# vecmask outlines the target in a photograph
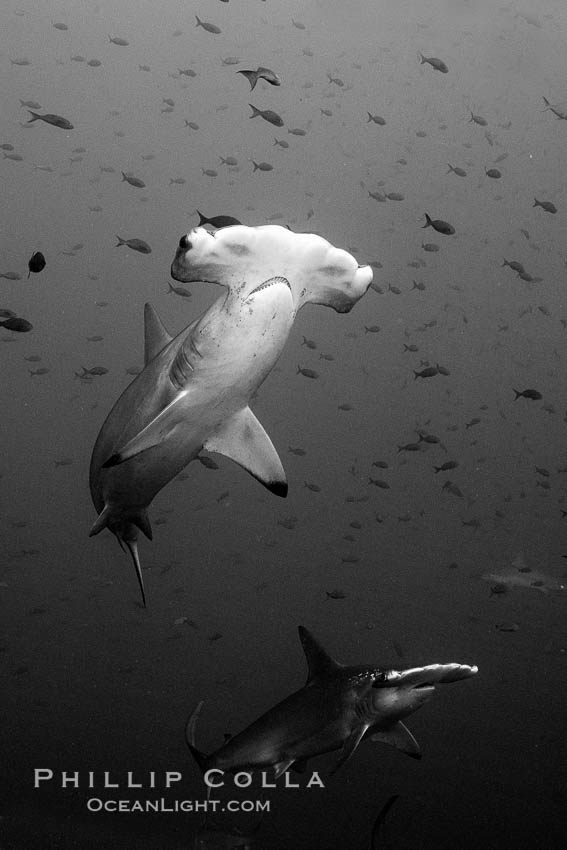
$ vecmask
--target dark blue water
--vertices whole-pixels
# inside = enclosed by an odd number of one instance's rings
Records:
[[[565,167],[567,103],[563,38],[567,14],[561,3],[395,2],[123,2],[7,2],[1,11],[3,188],[0,305],[34,324],[26,334],[0,329],[2,390],[1,529],[1,848],[206,848],[235,846],[217,831],[254,830],[254,846],[268,850],[370,848],[373,821],[392,794],[397,795],[375,848],[562,848],[566,811],[565,670],[567,649],[565,584],[567,456],[565,450]],[[143,362],[143,304],[150,300],[171,332],[182,330],[220,295],[212,284],[190,284],[191,298],[168,293],[169,269],[179,237],[198,223],[197,208],[207,216],[229,214],[252,226],[272,222],[319,234],[375,267],[373,288],[347,316],[313,305],[301,310],[283,355],[252,405],[283,460],[290,487],[286,502],[274,497],[233,463],[217,455],[218,471],[194,463],[159,495],[150,509],[155,541],[139,545],[150,607],[142,609],[132,564],[109,533],[87,538],[96,515],[88,493],[88,468],[93,442],[111,406]],[[208,753],[305,682],[305,664],[296,632],[301,623],[342,663],[403,667],[454,661],[479,665],[476,679],[439,687],[430,702],[407,722],[425,754],[419,763],[388,747],[365,742],[333,778],[334,755],[313,760],[327,787],[252,791],[247,799],[271,801],[264,817],[223,815],[204,824],[202,812],[92,812],[93,801],[203,801],[207,793],[184,741],[185,720],[200,699],[205,702],[197,730],[197,745]],[[253,92],[238,70],[266,65],[282,78],[278,88],[260,80]],[[65,117],[73,130],[34,120],[20,101],[38,102],[35,112]],[[454,225],[454,236],[421,229],[425,213]],[[250,116],[249,102],[282,115],[281,128]],[[151,255],[116,246],[116,236],[146,240]],[[421,433],[440,438],[420,451],[399,451]],[[38,250],[46,256],[46,269],[27,278],[29,257]],[[439,364],[448,373],[414,379],[414,372]],[[76,375],[97,365],[109,371],[86,382]],[[34,770],[52,770],[53,778],[34,787]],[[420,54],[446,62],[447,74],[420,60]],[[164,788],[166,771],[183,774],[175,788]],[[536,389],[541,399],[515,398],[513,390]],[[79,787],[63,787],[63,774],[76,773]],[[142,189],[122,180],[121,171],[144,181]],[[524,275],[502,265],[503,259],[522,264]],[[317,380],[297,373],[298,365],[318,372]],[[533,205],[534,199],[554,204],[555,213]],[[221,32],[195,27],[195,15]],[[449,459],[459,464],[450,471],[434,472]],[[272,164],[272,171],[254,170],[252,161]],[[143,788],[127,789],[128,771]],[[380,202],[368,194],[403,196]]]

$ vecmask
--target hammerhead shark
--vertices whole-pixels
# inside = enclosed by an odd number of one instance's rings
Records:
[[[171,269],[172,278],[181,282],[205,281],[223,285],[227,290],[205,313],[172,338],[150,305],[145,305],[145,368],[124,391],[105,421],[95,443],[90,466],[90,491],[98,516],[90,532],[91,537],[107,527],[129,551],[135,567],[144,606],[146,602],[137,542],[140,529],[151,540],[152,534],[147,509],[157,493],[204,450],[229,456],[279,497],[288,494],[284,469],[272,442],[248,404],[274,366],[283,349],[299,309],[306,303],[326,304],[338,312],[348,312],[366,292],[373,278],[370,266],[359,266],[351,254],[335,247],[318,235],[296,233],[277,225],[253,227],[229,226],[213,233],[199,226],[181,238]]]
[[[476,675],[478,667],[459,663],[435,664],[398,671],[374,666],[345,666],[333,660],[305,627],[299,626],[299,637],[307,660],[308,676],[305,686],[289,696],[209,755],[205,755],[196,748],[194,737],[196,722],[201,710],[202,702],[194,709],[186,724],[186,743],[204,775],[211,769],[229,773],[272,768],[276,779],[291,767],[300,772],[304,770],[309,758],[340,749],[340,754],[333,773],[350,758],[364,738],[391,745],[414,758],[421,758],[420,746],[402,721],[429,700],[438,684],[458,681]]]

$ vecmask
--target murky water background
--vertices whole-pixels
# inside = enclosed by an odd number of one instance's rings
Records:
[[[381,848],[526,848],[563,846],[566,797],[565,705],[566,592],[517,587],[495,594],[482,575],[507,573],[517,555],[550,586],[565,579],[566,442],[565,159],[567,126],[542,100],[567,113],[564,40],[567,12],[561,3],[261,2],[8,2],[2,9],[2,104],[3,181],[1,273],[16,272],[22,280],[1,279],[1,306],[33,322],[29,334],[1,331],[3,456],[1,462],[2,848],[192,848],[201,814],[94,814],[87,811],[88,798],[204,799],[202,780],[184,744],[184,721],[199,699],[206,700],[196,738],[207,753],[304,683],[305,669],[296,627],[304,623],[340,662],[404,666],[451,661],[479,664],[476,680],[439,688],[429,704],[407,721],[425,753],[421,763],[366,741],[332,780],[333,755],[313,761],[328,787],[267,792],[272,809],[261,821],[255,845],[266,849],[369,848],[372,822],[390,795],[399,794],[380,835]],[[219,296],[211,284],[190,285],[191,299],[168,294],[169,268],[179,237],[197,223],[196,207],[208,216],[229,214],[252,226],[272,221],[320,234],[375,266],[374,287],[348,316],[311,305],[301,312],[283,356],[253,406],[281,455],[291,488],[282,502],[221,456],[216,472],[192,463],[187,478],[168,485],[151,508],[155,542],[140,544],[150,608],[142,610],[131,564],[110,535],[86,536],[95,517],[87,488],[90,450],[109,408],[143,361],[143,302],[151,301],[170,330],[179,331]],[[146,787],[154,770],[159,791],[113,791],[100,787],[104,770],[121,780],[132,770]],[[269,66],[283,79],[279,89],[260,81],[253,92],[237,69]],[[28,119],[27,100],[74,123],[72,132]],[[421,228],[425,212],[456,227],[451,238]],[[420,452],[398,451],[421,430],[441,439]],[[251,104],[280,113],[284,128],[249,118]],[[148,241],[151,256],[116,247],[116,235]],[[35,250],[45,253],[47,268],[27,280],[27,262]],[[414,372],[438,363],[451,374],[414,380]],[[80,788],[61,789],[61,771],[80,771]],[[74,375],[98,364],[110,371],[87,383]],[[163,791],[164,772],[182,772],[179,789]],[[52,769],[54,780],[34,789],[35,768]],[[420,61],[419,53],[447,62],[447,75]],[[538,389],[542,400],[514,399],[513,390]],[[403,201],[377,202],[368,192],[402,194]],[[522,280],[502,259],[520,262],[532,280]],[[141,190],[121,180],[122,170],[146,182]],[[556,215],[532,206],[535,198],[554,202]],[[217,35],[194,25],[196,16],[221,28]],[[451,458],[459,463],[450,473],[433,471]],[[254,171],[251,160],[273,164],[273,171]],[[298,365],[318,372],[315,381],[297,373]],[[447,172],[449,163],[466,171],[466,178]]]

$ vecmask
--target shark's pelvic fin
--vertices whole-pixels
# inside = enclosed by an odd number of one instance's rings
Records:
[[[399,721],[388,729],[371,734],[370,738],[371,742],[388,744],[405,753],[411,757],[416,759],[420,759],[422,755],[420,747],[414,736],[402,722]]]
[[[115,466],[136,455],[163,442],[172,432],[179,421],[178,407],[189,391],[184,389],[176,395],[175,399],[162,410],[147,426],[104,462],[101,467],[106,468]]]
[[[335,672],[342,666],[328,655],[328,654],[309,631],[304,626],[299,626],[298,629],[300,640],[305,654],[308,667],[308,674],[307,683],[320,676]]]
[[[144,364],[147,366],[150,361],[170,342],[172,338],[165,328],[154,308],[147,302],[144,307],[144,320],[145,334],[144,357]]]
[[[110,506],[106,505],[105,506],[93,524],[89,533],[89,537],[95,536],[107,527],[109,520],[111,516],[111,510]]]
[[[353,731],[349,737],[345,742],[339,758],[331,772],[331,776],[352,756],[369,727],[370,724],[365,723]]]
[[[233,460],[245,469],[274,494],[285,497],[288,489],[285,473],[279,457],[268,435],[249,407],[247,406],[230,417],[205,441],[204,447],[207,451],[220,453]]]
[[[276,780],[293,764],[293,759],[286,759],[274,764],[274,776]]]

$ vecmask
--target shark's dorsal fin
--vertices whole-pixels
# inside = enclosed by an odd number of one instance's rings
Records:
[[[370,735],[370,740],[373,742],[387,744],[394,747],[412,757],[417,759],[421,759],[421,750],[419,745],[414,736],[402,722],[398,721],[397,723],[385,730],[375,732]]]
[[[204,442],[204,447],[207,451],[220,453],[233,460],[245,469],[273,493],[283,497],[287,495],[287,483],[285,473],[279,457],[268,435],[249,407],[246,406],[223,422],[221,426]]]
[[[145,332],[144,343],[144,365],[146,366],[172,339],[171,335],[168,333],[154,308],[147,302],[144,307],[144,328]]]
[[[329,655],[313,636],[309,630],[302,626],[298,627],[300,640],[304,651],[308,667],[308,673],[307,684],[319,676],[324,676],[337,671],[342,666],[329,656]]]

